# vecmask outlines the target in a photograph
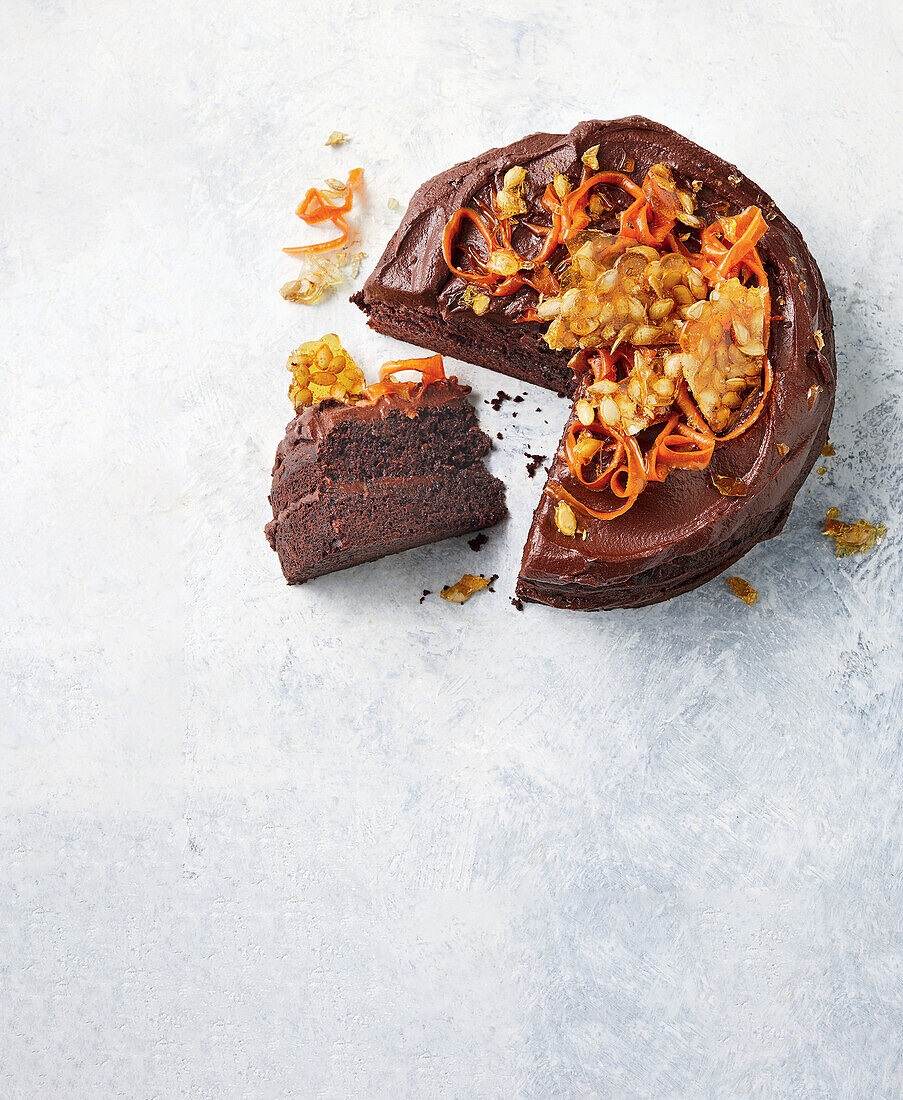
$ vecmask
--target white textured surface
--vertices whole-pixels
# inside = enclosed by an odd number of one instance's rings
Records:
[[[309,3],[239,0],[203,4],[8,0],[0,9],[0,330],[3,334],[0,590],[0,1095],[14,1097],[696,1097],[898,1097],[903,1091],[901,635],[901,29],[897,3],[760,3]],[[262,535],[271,458],[287,418],[285,356],[300,340],[334,329],[371,369],[400,348],[370,333],[343,295],[313,312],[282,302],[276,289],[294,270],[279,248],[304,234],[291,210],[310,181],[362,163],[370,186],[364,245],[372,262],[398,218],[386,205],[447,164],[530,131],[637,112],[662,120],[744,167],[802,228],[835,300],[840,381],[829,472],[804,488],[783,536],[751,553],[739,569],[762,593],[750,610],[719,582],[652,610],[586,617],[508,604],[520,549],[542,479],[527,480],[523,450],[551,454],[565,409],[540,390],[497,413],[479,405],[486,428],[506,434],[491,462],[508,483],[511,517],[477,556],[459,539],[289,590]],[[889,536],[873,556],[835,561],[817,526],[831,504],[889,523]],[[500,573],[498,588],[460,607],[417,596],[471,570]],[[510,384],[478,368],[460,368],[481,399]],[[322,146],[334,127],[353,136],[341,150]]]

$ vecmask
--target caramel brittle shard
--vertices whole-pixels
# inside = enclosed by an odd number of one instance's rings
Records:
[[[615,348],[626,342],[637,348],[677,344],[681,327],[691,307],[706,296],[708,289],[703,277],[678,253],[664,253],[621,236],[593,231],[575,245],[562,293],[543,297],[536,309],[539,320],[551,322],[543,337],[551,350],[606,347]]]
[[[865,553],[875,548],[878,542],[886,533],[886,526],[882,523],[874,525],[863,519],[856,520],[853,524],[848,524],[839,519],[839,509],[835,507],[828,510],[822,534],[834,539],[836,556],[843,557],[857,553]]]
[[[473,287],[467,286],[464,290],[461,300],[463,305],[470,308],[477,316],[481,316],[485,314],[491,303],[490,297],[481,291]]]
[[[585,399],[578,402],[575,411],[579,420],[586,426],[591,426],[597,414],[600,421],[610,427],[620,427],[633,436],[652,423],[672,404],[679,380],[682,363],[682,355],[657,353],[648,355],[638,349],[634,354],[634,363],[626,377],[618,382],[601,380],[588,386]]]
[[[460,580],[453,585],[443,587],[440,594],[442,598],[451,602],[460,604],[467,601],[474,593],[488,586],[493,578],[487,578],[481,575],[464,574]]]
[[[747,487],[745,482],[738,477],[726,475],[712,474],[712,481],[714,486],[722,496],[731,497],[736,497],[745,496],[747,492]]]
[[[341,264],[329,259],[315,258],[306,261],[297,279],[284,284],[279,291],[285,300],[308,305],[316,303],[334,287],[344,282],[340,269]]]
[[[296,408],[313,404],[330,396],[346,402],[361,393],[364,387],[363,374],[343,347],[336,334],[328,334],[318,340],[308,342],[298,347],[289,358],[287,366],[293,377],[288,396]]]
[[[707,301],[698,302],[691,310],[680,339],[684,360],[683,373],[701,412],[714,431],[721,432],[731,425],[747,396],[760,387],[766,351],[764,325],[765,288],[743,286],[737,278],[717,284]]]
[[[600,147],[598,144],[587,149],[582,155],[581,160],[584,165],[594,171],[599,171],[598,153]]]
[[[340,131],[333,131],[329,136],[325,143],[328,146],[338,146],[343,144],[349,140],[349,135]]]
[[[576,534],[577,526],[576,515],[570,505],[563,501],[561,501],[557,504],[554,516],[556,526],[561,533],[567,537],[572,537]]]
[[[739,577],[726,578],[726,582],[736,596],[748,605],[752,606],[758,601],[759,595],[756,589],[751,586],[747,581]]]
[[[526,171],[522,166],[516,165],[507,170],[504,176],[503,185],[494,198],[494,204],[499,220],[509,219],[513,217],[527,213],[528,209],[524,196],[524,188],[526,181]]]

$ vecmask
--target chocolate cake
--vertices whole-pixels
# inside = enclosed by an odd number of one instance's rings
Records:
[[[780,533],[799,488],[826,441],[833,405],[836,375],[831,308],[821,275],[800,234],[765,193],[734,167],[666,127],[637,116],[608,122],[583,122],[566,135],[535,134],[450,169],[422,185],[363,290],[352,298],[381,332],[574,396],[576,400],[528,537],[516,593],[523,599],[584,610],[639,606],[669,598],[713,578],[760,541]]]
[[[489,527],[505,517],[504,485],[489,473],[482,462],[492,444],[480,429],[467,395],[471,391],[451,377],[387,387],[374,387],[371,400],[366,394],[351,401],[328,398],[298,410],[277,450],[270,497],[274,517],[265,530],[289,584],[300,584],[311,578],[431,542]]]

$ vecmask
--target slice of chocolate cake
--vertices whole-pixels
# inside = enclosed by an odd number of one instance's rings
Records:
[[[347,395],[343,401],[330,396],[298,411],[277,450],[270,497],[274,517],[265,530],[289,584],[300,584],[312,578],[407,549],[493,525],[505,516],[504,485],[489,473],[482,462],[491,445],[488,436],[479,429],[467,387],[441,373],[441,360],[418,382],[396,382],[393,375],[406,367],[397,363],[391,376],[360,394]]]
[[[448,170],[423,185],[356,301],[374,329],[577,397],[525,548],[517,594],[523,599],[586,610],[636,606],[666,599],[714,577],[759,541],[780,533],[800,486],[827,438],[837,375],[830,303],[818,269],[800,234],[764,191],[731,165],[661,124],[634,117],[581,123],[566,135],[536,134]]]

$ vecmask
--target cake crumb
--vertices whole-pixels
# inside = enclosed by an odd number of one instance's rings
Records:
[[[431,590],[427,590],[423,590],[422,595],[419,600],[419,603],[422,604],[427,596],[431,594]]]
[[[326,146],[337,146],[342,145],[349,140],[349,135],[340,131],[333,131],[329,136],[325,143]]]
[[[497,439],[501,441],[502,440],[504,439],[503,433],[499,432],[497,434]]]
[[[524,608],[523,602],[517,598],[511,598],[510,601],[511,605],[518,611],[523,612]]]
[[[528,476],[532,479],[544,461],[546,460],[547,456],[540,454],[532,454],[525,451],[525,455],[529,460],[526,467]]]
[[[512,400],[516,403],[522,403],[524,399],[524,397],[520,395],[515,395]]]
[[[506,392],[499,390],[495,398],[490,401],[491,406],[495,411],[499,411],[502,404],[506,401],[510,401],[511,397]]]
[[[478,552],[488,541],[488,537],[484,532],[480,532],[474,537],[468,540],[468,545],[472,551]]]

